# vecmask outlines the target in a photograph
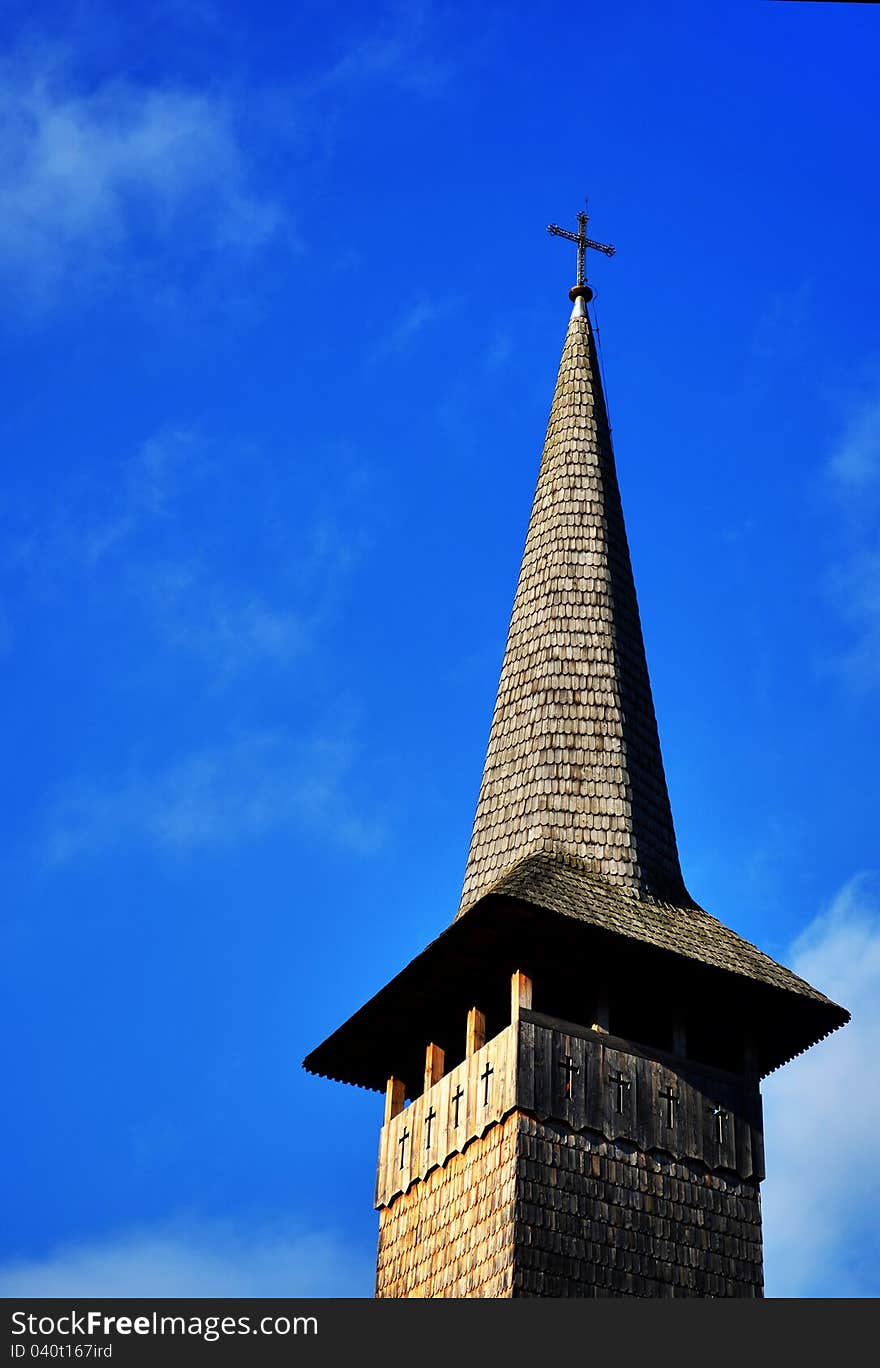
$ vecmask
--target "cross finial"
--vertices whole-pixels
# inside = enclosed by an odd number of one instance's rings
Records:
[[[588,215],[585,208],[577,214],[578,229],[577,233],[573,233],[555,224],[548,225],[547,233],[564,238],[577,244],[577,284],[570,293],[573,298],[582,295],[588,300],[592,297],[592,292],[586,284],[586,249],[591,248],[610,257],[614,255],[616,250],[613,245],[601,243],[588,237],[586,232],[588,221]]]

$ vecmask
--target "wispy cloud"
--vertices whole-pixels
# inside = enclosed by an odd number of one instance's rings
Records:
[[[426,295],[415,299],[411,305],[395,319],[383,335],[377,338],[367,352],[366,359],[368,367],[374,367],[389,360],[405,356],[418,342],[427,329],[450,315],[456,307],[455,301]]]
[[[350,797],[350,780],[356,768],[357,749],[348,727],[301,738],[282,732],[251,733],[180,757],[158,769],[68,782],[57,791],[50,805],[43,844],[49,862],[60,865],[124,843],[140,844],[166,854],[187,854],[212,847],[236,845],[285,829],[311,832],[330,844],[368,854],[383,841],[382,818],[358,813]]]
[[[876,550],[865,547],[852,550],[847,558],[831,568],[828,580],[830,594],[841,618],[849,630],[849,642],[841,646],[830,662],[836,674],[845,679],[854,692],[867,693],[880,685],[880,546]]]
[[[86,280],[91,288],[168,251],[195,264],[218,254],[249,255],[290,227],[286,211],[257,185],[231,97],[214,92],[115,78],[87,88],[76,82],[67,61],[44,51],[38,59],[7,60],[0,68],[0,119],[5,129],[0,161],[0,194],[5,208],[0,220],[0,267],[9,285],[42,306],[56,302],[64,291]]]
[[[830,599],[849,635],[826,663],[857,692],[869,691],[880,685],[880,536],[878,532],[880,509],[880,396],[862,403],[855,411],[828,460],[825,471],[827,485],[834,495],[839,517],[840,554],[828,571],[827,584]]]
[[[262,665],[290,663],[313,646],[320,618],[318,605],[295,612],[274,606],[259,592],[227,583],[220,583],[198,563],[172,561],[143,567],[139,573],[136,594],[158,635],[171,648],[211,662],[215,684],[225,682],[233,675],[258,662]]]
[[[437,8],[420,0],[410,3],[390,6],[385,15],[360,32],[347,35],[339,55],[321,75],[318,84],[326,91],[380,81],[386,83],[391,80],[405,88],[424,94],[433,92],[443,87],[462,60],[463,54],[459,48],[454,59],[447,44],[438,41]]]
[[[844,432],[828,463],[828,474],[841,491],[858,495],[868,487],[875,491],[880,490],[880,397],[863,405],[857,412]]]
[[[0,1297],[171,1297],[371,1297],[373,1292],[374,1252],[356,1249],[338,1232],[306,1232],[280,1228],[245,1229],[228,1223],[173,1223],[121,1232],[102,1240],[58,1247],[43,1258],[9,1263],[0,1268]]]
[[[362,466],[343,464],[327,507],[316,493],[314,507],[296,506],[296,538],[275,528],[281,495],[271,459],[249,445],[218,441],[192,427],[171,425],[144,442],[132,456],[96,472],[83,471],[54,491],[53,505],[11,517],[6,535],[5,570],[22,585],[17,595],[22,602],[28,589],[50,598],[81,579],[80,609],[102,600],[145,628],[167,648],[209,664],[214,686],[255,664],[286,664],[314,646],[369,545],[364,512],[369,503],[370,473]],[[258,576],[246,570],[227,540],[226,503],[233,485],[252,501],[244,525],[258,528],[267,565]]]
[[[850,1024],[766,1081],[765,1094],[768,1176],[763,1189],[767,1291],[772,1296],[877,1296],[880,1292],[880,1238],[877,1218],[880,1207],[880,1167],[876,1140],[880,1124],[880,1094],[875,1083],[880,1037],[880,880],[871,875],[853,878],[794,944],[790,958],[794,970],[853,1011]]]

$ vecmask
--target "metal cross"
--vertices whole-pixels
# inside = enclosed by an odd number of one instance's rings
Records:
[[[617,1087],[617,1110],[622,1112],[624,1108],[624,1099],[625,1091],[629,1090],[631,1085],[630,1081],[620,1070],[615,1074],[610,1076],[610,1081]]]
[[[725,1134],[725,1124],[730,1114],[720,1106],[712,1104],[709,1109],[715,1119],[716,1127],[716,1142],[720,1145],[724,1144]]]
[[[465,1094],[459,1082],[456,1092],[451,1099],[455,1107],[454,1124],[454,1128],[458,1128],[459,1122],[459,1112],[460,1104]]]
[[[487,1060],[486,1067],[482,1075],[480,1076],[485,1085],[484,1092],[484,1106],[488,1106],[490,1081],[490,1076],[495,1072]]]
[[[574,1077],[579,1071],[578,1066],[574,1064],[573,1060],[570,1056],[566,1055],[565,1060],[560,1062],[560,1067],[566,1072],[565,1089],[565,1094],[568,1098],[572,1096],[572,1082]]]
[[[399,1167],[401,1170],[404,1166],[404,1153],[405,1145],[409,1137],[409,1130],[405,1127],[398,1142],[401,1151]]]
[[[678,1096],[669,1085],[666,1089],[659,1092],[659,1096],[666,1104],[666,1125],[671,1128],[675,1122],[675,1113],[674,1109],[678,1104],[679,1100]]]
[[[431,1143],[431,1131],[433,1122],[436,1118],[436,1112],[432,1104],[430,1111],[424,1118],[427,1129],[426,1149],[430,1149]]]
[[[549,224],[547,230],[551,235],[555,235],[576,243],[578,248],[577,265],[577,286],[583,286],[586,282],[586,249],[591,248],[601,252],[611,258],[615,253],[615,247],[609,244],[604,244],[587,237],[586,232],[588,220],[588,215],[586,211],[580,211],[577,216],[579,231],[575,234],[555,224]]]

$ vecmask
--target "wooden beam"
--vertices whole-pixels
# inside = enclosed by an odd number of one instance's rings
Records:
[[[386,1087],[384,1123],[386,1125],[405,1108],[405,1085],[403,1081],[393,1076],[389,1076]]]
[[[512,975],[511,984],[511,1022],[517,1022],[520,1016],[521,1009],[530,1009],[532,1005],[532,980],[518,970]]]
[[[673,1053],[678,1056],[687,1057],[687,1034],[685,1025],[683,1019],[679,1018],[673,1022]]]
[[[424,1078],[424,1091],[426,1092],[437,1082],[442,1078],[444,1071],[445,1053],[443,1049],[431,1042],[426,1049],[425,1071]]]
[[[466,1057],[470,1056],[480,1049],[486,1043],[486,1015],[474,1006],[468,1011],[466,1037]]]

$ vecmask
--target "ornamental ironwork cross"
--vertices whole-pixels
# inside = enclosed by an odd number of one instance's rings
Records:
[[[433,1121],[436,1119],[436,1112],[432,1104],[430,1110],[424,1118],[427,1130],[426,1143],[426,1149],[430,1149],[431,1143],[431,1133]]]
[[[564,1061],[560,1061],[560,1067],[566,1072],[565,1087],[565,1094],[568,1098],[572,1096],[572,1084],[574,1076],[578,1074],[579,1069],[570,1056],[566,1055]]]
[[[555,224],[548,225],[547,231],[552,235],[558,236],[577,244],[578,251],[577,258],[577,286],[583,286],[586,282],[586,249],[591,248],[601,252],[609,257],[613,256],[616,250],[613,245],[601,243],[586,236],[586,231],[588,220],[588,215],[586,211],[582,211],[577,214],[578,232],[575,234]]]
[[[460,1083],[451,1099],[455,1107],[454,1120],[454,1128],[458,1129],[459,1123],[459,1112],[460,1104],[465,1095]]]
[[[399,1167],[401,1170],[404,1166],[404,1153],[405,1145],[409,1137],[409,1130],[405,1127],[398,1142],[401,1151],[400,1158]]]
[[[661,1090],[658,1095],[666,1103],[666,1123],[667,1127],[672,1127],[675,1122],[675,1113],[674,1108],[678,1105],[679,1099],[678,1095],[674,1092],[670,1086],[666,1086],[665,1090]]]
[[[485,1070],[480,1077],[484,1084],[484,1106],[488,1106],[489,1096],[490,1078],[494,1071],[489,1062],[487,1061]]]
[[[725,1124],[729,1117],[729,1113],[719,1105],[712,1105],[709,1109],[715,1120],[716,1130],[716,1142],[720,1145],[724,1144],[725,1134]]]
[[[617,1087],[617,1098],[616,1109],[622,1112],[624,1108],[624,1098],[625,1094],[631,1087],[630,1081],[619,1069],[618,1072],[610,1076],[610,1081]]]

